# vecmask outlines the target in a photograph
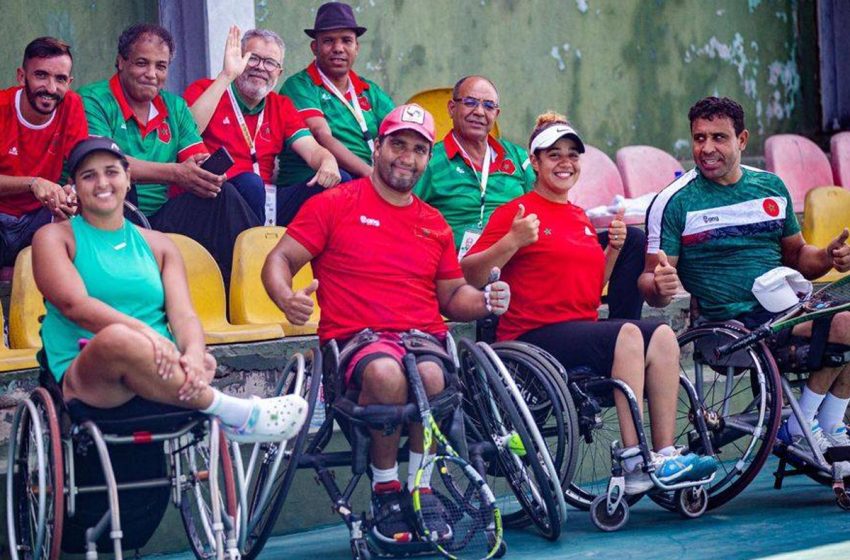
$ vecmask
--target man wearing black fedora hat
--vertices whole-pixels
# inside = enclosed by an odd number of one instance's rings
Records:
[[[328,2],[318,8],[313,29],[305,29],[305,33],[312,38],[311,47],[315,60],[305,69],[286,80],[281,92],[292,100],[316,140],[333,154],[341,168],[352,177],[365,177],[371,174],[372,151],[379,124],[395,106],[392,99],[375,83],[357,75],[352,69],[359,51],[358,38],[367,30],[356,22],[352,8],[347,4],[339,2]],[[314,173],[302,158],[289,149],[280,155],[280,170],[277,182],[279,186],[286,186],[308,180]]]

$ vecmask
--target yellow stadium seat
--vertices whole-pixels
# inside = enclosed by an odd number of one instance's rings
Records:
[[[452,90],[451,86],[450,87],[436,88],[421,91],[413,95],[406,103],[417,103],[430,112],[434,118],[436,131],[436,141],[441,141],[452,128],[452,121],[449,116],[447,106],[448,102],[451,98]],[[491,133],[494,137],[499,138],[500,134],[498,122],[496,122]]]
[[[18,254],[15,264],[10,298],[9,325],[9,335],[10,347],[14,349],[37,349],[42,347],[40,332],[41,320],[46,312],[43,297],[35,283],[32,264],[32,247],[27,247]]]
[[[236,324],[279,323],[287,336],[311,335],[316,333],[320,313],[315,294],[312,296],[315,304],[312,316],[308,322],[300,326],[291,324],[280,309],[274,304],[266,292],[261,280],[261,270],[268,254],[283,236],[286,230],[284,227],[256,227],[242,232],[236,239],[230,289],[230,318]],[[309,285],[313,279],[312,268],[307,264],[293,277],[293,289],[300,289]]]
[[[826,247],[845,227],[850,227],[850,190],[835,186],[821,186],[808,191],[805,198],[802,234],[806,242],[822,248]],[[830,282],[847,275],[849,273],[839,273],[833,269],[825,275],[817,279],[818,282]]]
[[[0,341],[0,369],[0,373],[26,369],[33,369],[39,367],[35,356],[38,349],[10,349],[6,346],[5,341]],[[0,306],[0,327],[2,327],[4,320],[2,306]]]
[[[220,271],[212,256],[197,242],[185,236],[168,233],[169,238],[176,244],[182,255],[186,268],[192,303],[204,329],[206,342],[208,345],[252,342],[282,338],[284,334],[280,326],[276,324],[244,325],[233,325],[227,321],[224,284]]]

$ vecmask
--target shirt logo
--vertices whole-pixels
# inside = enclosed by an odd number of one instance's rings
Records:
[[[376,227],[380,227],[380,221],[373,218],[369,218],[364,215],[360,215],[360,223],[367,226]]]
[[[424,109],[418,106],[414,105],[407,105],[404,110],[402,116],[401,120],[404,122],[408,122],[418,124],[424,124],[425,118],[425,113]]]
[[[158,136],[160,141],[167,144],[171,141],[171,133],[170,128],[167,122],[163,121],[159,126],[157,132],[158,130]]]
[[[18,151],[16,146],[13,146],[9,149],[8,154],[11,155],[16,156],[18,155]]]
[[[360,106],[363,111],[370,111],[372,107],[369,101],[365,96],[360,96],[358,100]]]
[[[778,203],[774,199],[770,198],[766,198],[763,203],[763,208],[766,214],[772,217],[777,217],[780,211]]]
[[[546,235],[548,236],[552,234],[552,232],[550,228],[545,228],[544,231],[544,235]]]
[[[513,174],[516,170],[514,163],[510,160],[504,160],[501,165],[501,171],[508,174]]]
[[[595,236],[595,233],[587,226],[585,226],[585,234],[589,236]]]
[[[708,224],[709,223],[716,223],[720,221],[720,220],[719,216],[715,216],[703,215],[702,218],[704,223]]]
[[[324,101],[329,101],[331,98],[330,94],[323,92],[321,96],[321,100]]]
[[[222,122],[223,125],[227,125],[231,124],[231,122],[228,116],[225,116]]]
[[[462,167],[458,165],[455,169],[456,169],[457,173],[462,174],[466,174],[466,171]]]

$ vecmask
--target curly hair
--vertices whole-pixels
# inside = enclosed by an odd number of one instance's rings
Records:
[[[724,117],[728,118],[732,121],[736,136],[739,135],[745,130],[744,112],[742,106],[731,98],[725,97],[720,98],[712,96],[708,96],[700,100],[691,107],[688,114],[691,127],[697,119],[713,120],[718,117],[722,118]]]

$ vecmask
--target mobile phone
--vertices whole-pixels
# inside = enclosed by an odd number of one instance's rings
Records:
[[[225,173],[234,165],[234,161],[232,157],[224,146],[222,146],[208,157],[200,166],[204,170],[217,175],[221,175]]]

